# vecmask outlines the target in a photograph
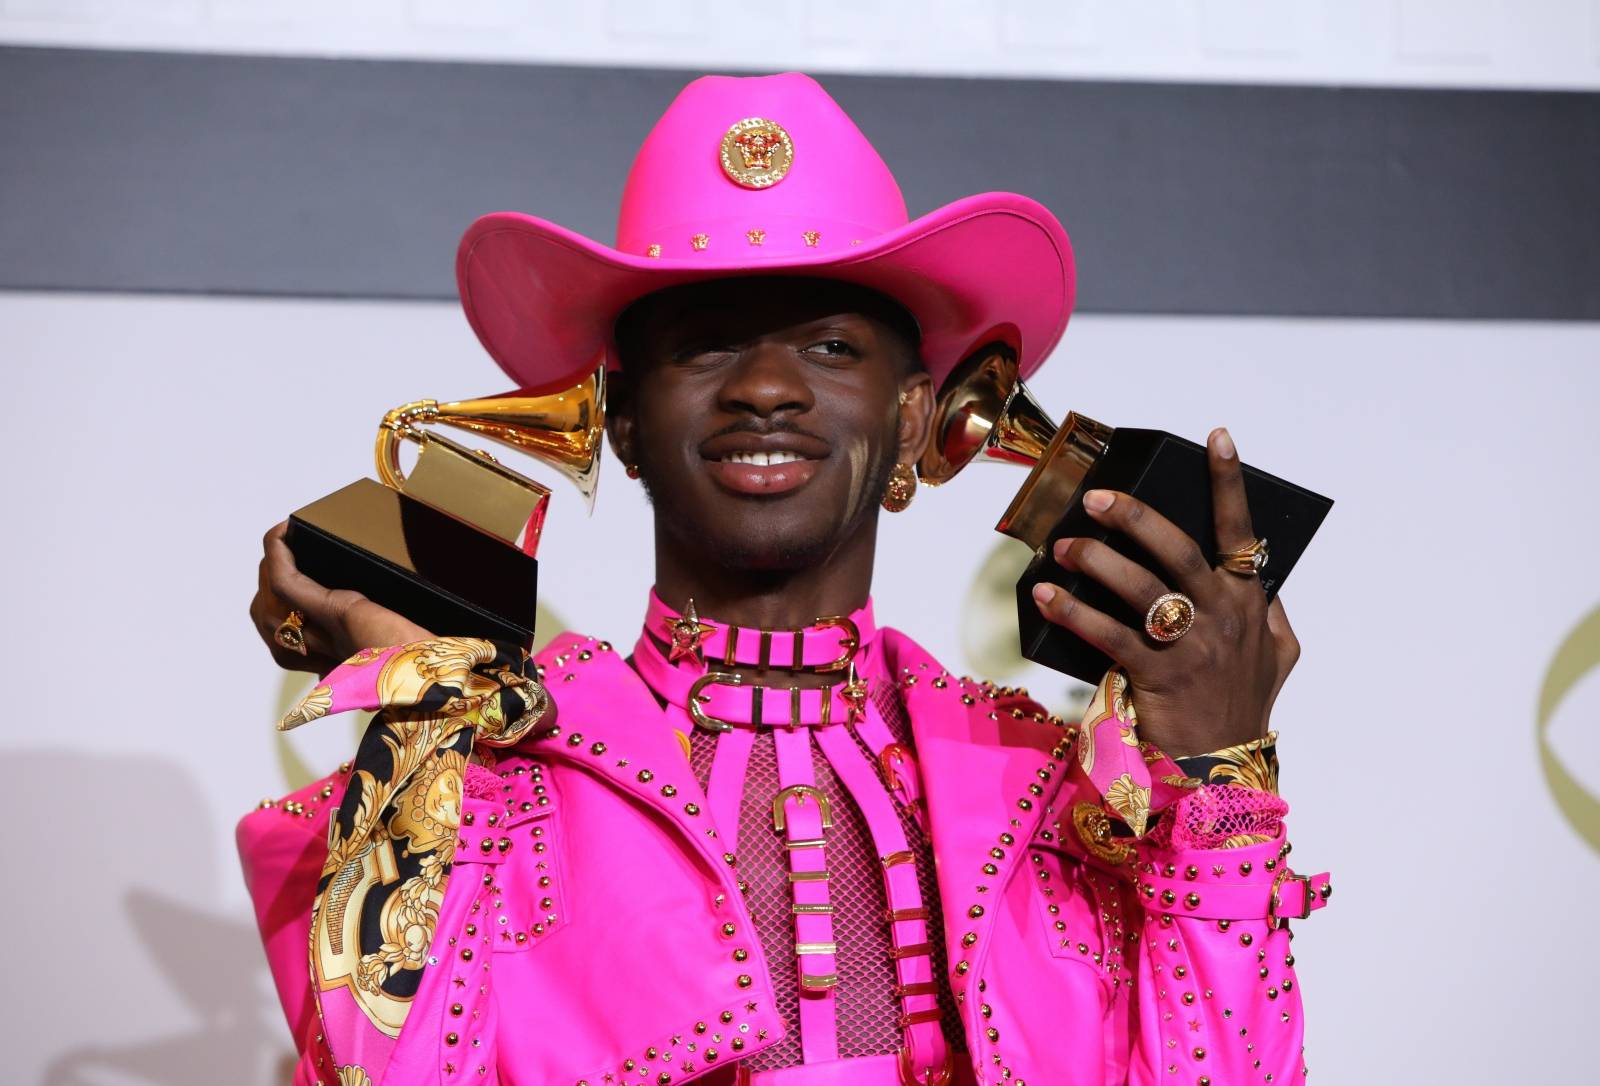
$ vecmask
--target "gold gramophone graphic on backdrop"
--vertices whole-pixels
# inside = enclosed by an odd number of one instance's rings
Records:
[[[1140,629],[1145,618],[1094,580],[1058,565],[1051,552],[1056,541],[1070,536],[1100,539],[1171,585],[1173,579],[1133,541],[1102,527],[1082,509],[1081,497],[1088,489],[1109,489],[1133,494],[1186,531],[1214,561],[1217,553],[1208,462],[1204,447],[1163,431],[1111,427],[1073,412],[1057,427],[1020,378],[1016,349],[998,341],[976,351],[954,370],[939,392],[929,443],[917,465],[918,475],[932,486],[947,482],[974,459],[1028,466],[1029,474],[995,529],[1032,547],[1035,554],[1017,584],[1021,655],[1093,685],[1111,664],[1109,657],[1068,630],[1043,619],[1031,597],[1033,587],[1042,581],[1058,585],[1088,604]],[[1269,559],[1257,572],[1269,598],[1276,593],[1332,507],[1331,500],[1245,464],[1246,491],[1257,537],[1267,539]]]
[[[537,550],[552,491],[482,451],[470,448],[424,427],[435,424],[456,427],[524,453],[556,469],[574,483],[592,509],[603,433],[604,368],[574,387],[542,396],[517,392],[457,402],[416,401],[390,411],[379,426],[375,452],[378,481],[363,478],[298,510],[290,516],[287,541],[302,572],[327,587],[352,589],[437,634],[482,637],[531,647],[537,594]],[[418,445],[418,457],[408,474],[401,469],[400,450],[403,442]]]

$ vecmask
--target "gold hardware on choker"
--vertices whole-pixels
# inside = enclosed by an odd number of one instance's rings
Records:
[[[840,693],[847,706],[847,724],[854,725],[864,720],[866,715],[866,704],[869,692],[868,683],[864,680],[860,679],[852,661],[849,676]]]
[[[733,731],[734,723],[707,715],[701,706],[703,701],[709,700],[709,696],[703,697],[702,692],[706,686],[714,683],[733,686],[742,686],[744,681],[740,675],[733,673],[709,672],[694,681],[690,688],[686,699],[688,710],[694,723],[707,731],[718,732]]]
[[[704,711],[703,704],[711,700],[704,691],[707,686],[715,684],[750,688],[750,727],[781,726],[793,729],[803,725],[801,717],[805,687],[771,687],[747,682],[740,674],[729,672],[709,672],[693,681],[689,688],[686,707],[694,723],[703,729],[714,732],[732,731],[736,722],[712,716]],[[788,706],[788,720],[768,721],[762,718],[768,691],[780,696],[787,694]],[[832,702],[830,687],[821,687],[817,726],[826,727],[831,724]]]
[[[675,663],[686,657],[700,663],[704,662],[700,648],[716,628],[700,622],[692,596],[688,601],[683,614],[669,624],[670,648],[669,662]]]
[[[817,673],[832,673],[853,666],[854,653],[861,643],[859,628],[850,618],[840,615],[819,617],[811,628],[820,629],[832,627],[845,631],[846,635],[839,643],[841,655],[836,659],[826,664],[818,665],[816,669]],[[800,652],[799,639],[796,638],[797,668]]]

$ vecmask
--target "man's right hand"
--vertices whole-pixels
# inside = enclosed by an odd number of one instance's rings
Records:
[[[299,571],[286,541],[287,521],[270,528],[263,540],[264,554],[259,567],[258,589],[249,607],[250,618],[278,665],[288,670],[313,671],[321,676],[362,649],[403,644],[432,637],[430,632],[352,590],[327,589]],[[304,654],[284,646],[275,639],[275,632],[293,609],[303,614]]]

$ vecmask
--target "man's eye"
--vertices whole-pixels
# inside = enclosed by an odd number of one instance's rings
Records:
[[[814,353],[826,355],[832,357],[848,357],[855,353],[854,349],[848,342],[838,339],[822,341],[807,348],[808,353]]]
[[[731,349],[724,345],[711,342],[703,342],[686,346],[675,353],[674,360],[678,362],[689,362],[709,356],[718,356],[729,353]]]

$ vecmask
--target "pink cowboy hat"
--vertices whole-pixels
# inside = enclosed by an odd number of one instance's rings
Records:
[[[1055,216],[1035,201],[1008,192],[970,196],[909,222],[900,188],[873,146],[820,85],[806,75],[790,73],[758,78],[703,77],[685,87],[645,140],[629,174],[620,209],[616,248],[607,247],[540,218],[510,211],[485,215],[468,228],[459,246],[455,274],[467,319],[491,357],[525,389],[550,390],[573,385],[602,362],[616,367],[613,324],[629,304],[654,291],[684,283],[732,276],[791,274],[847,281],[876,290],[905,306],[922,330],[922,362],[938,385],[971,350],[998,339],[1018,349],[1023,377],[1033,373],[1061,337],[1073,305],[1076,278],[1069,238]]]

